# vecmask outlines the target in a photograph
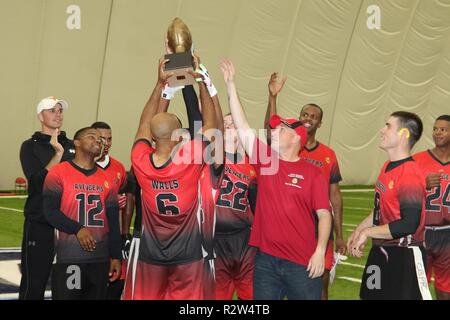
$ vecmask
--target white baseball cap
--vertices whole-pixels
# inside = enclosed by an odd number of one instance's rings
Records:
[[[68,108],[69,106],[67,102],[64,100],[57,99],[56,97],[51,96],[46,98],[45,98],[40,101],[37,106],[37,114],[41,113],[44,110],[52,109],[55,105],[59,103],[62,106],[63,110],[69,109]]]

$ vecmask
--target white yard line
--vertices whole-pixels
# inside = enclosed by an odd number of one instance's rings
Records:
[[[342,261],[340,261],[339,264],[346,265],[346,266],[350,266],[364,269],[366,267],[363,265],[350,263]]]
[[[343,226],[353,227],[357,227],[357,225],[355,224],[349,224],[343,223]]]
[[[359,279],[351,277],[336,277],[339,279],[345,280],[358,283],[359,283],[363,282]]]
[[[23,210],[17,209],[6,207],[4,207],[0,206],[0,209],[12,211],[23,213]]]
[[[373,197],[372,196],[362,197],[349,197],[345,196],[344,199],[347,200],[359,200],[364,201],[373,200]]]
[[[373,210],[373,208],[363,207],[346,207],[344,204],[344,209],[349,210],[347,209],[356,210]]]
[[[366,192],[374,192],[374,189],[341,189],[341,192],[345,193],[349,193]]]

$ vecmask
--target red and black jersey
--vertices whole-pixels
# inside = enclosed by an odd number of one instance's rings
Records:
[[[58,263],[84,263],[108,261],[110,257],[110,241],[109,237],[110,225],[109,217],[107,212],[108,208],[117,208],[117,193],[113,189],[105,172],[96,167],[92,170],[82,170],[71,161],[61,163],[55,166],[48,172],[44,185],[44,206],[47,211],[55,209],[60,212],[49,212],[50,216],[62,213],[72,225],[79,226],[70,234],[59,230],[56,234],[56,258]],[[87,228],[96,240],[96,248],[92,253],[82,249],[74,233],[82,227]],[[118,223],[114,230],[118,231]],[[118,251],[120,256],[120,247]]]
[[[249,199],[249,188],[256,183],[256,170],[249,163],[248,157],[245,157],[241,163],[234,164],[228,161],[224,164],[222,172],[219,181],[219,189],[216,196],[215,206],[216,208],[216,225],[215,234],[232,234],[252,226],[254,215],[250,208]]]
[[[157,167],[153,164],[152,155],[156,150],[145,140],[137,141],[132,150],[132,164],[134,173],[141,188],[142,220],[142,232],[139,259],[148,263],[165,265],[170,264],[178,264],[190,262],[203,258],[204,236],[212,237],[212,231],[202,235],[205,220],[201,209],[200,180],[204,168],[203,155],[206,144],[199,139],[195,139],[183,145],[178,145],[171,158],[162,167]]]
[[[441,182],[439,187],[435,187],[427,190],[426,205],[425,209],[426,211],[425,225],[429,226],[441,226],[450,225],[450,162],[444,163],[437,159],[430,150],[429,150],[418,153],[413,156],[415,160],[419,165],[425,178],[430,174],[441,174]]]
[[[374,239],[374,245],[393,246],[413,246],[423,244],[424,237],[425,203],[425,182],[419,167],[417,163],[410,158],[408,158],[397,162],[397,164],[391,168],[389,166],[391,162],[387,161],[382,168],[375,185],[373,224],[377,226],[382,225],[389,224],[402,219],[401,213],[401,209],[416,208],[421,208],[420,222],[414,234],[410,234],[402,237],[389,240]]]
[[[329,147],[324,144],[318,142],[316,146],[311,149],[307,149],[305,146],[300,153],[300,156],[305,160],[313,164],[320,169],[327,180],[331,184],[339,183],[342,179],[339,168],[338,162],[334,151]]]
[[[125,168],[121,162],[110,156],[106,156],[108,161],[106,161],[105,166],[101,163],[97,163],[98,166],[104,170],[108,177],[111,185],[115,188],[118,192],[124,189],[127,183],[126,171]]]

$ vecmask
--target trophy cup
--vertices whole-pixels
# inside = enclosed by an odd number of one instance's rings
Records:
[[[194,70],[192,52],[192,37],[188,27],[181,19],[175,18],[169,26],[167,32],[166,41],[167,51],[170,53],[165,55],[165,59],[171,60],[165,64],[165,71],[170,71],[175,74],[167,80],[170,87],[176,87],[190,85],[195,83],[195,79],[186,71],[187,69]]]

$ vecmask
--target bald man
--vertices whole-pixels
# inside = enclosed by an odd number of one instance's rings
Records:
[[[160,59],[158,80],[152,94],[143,111],[132,151],[132,166],[138,182],[142,189],[142,231],[138,259],[135,270],[128,272],[123,299],[132,299],[136,300],[147,299],[167,300],[192,299],[198,300],[212,297],[205,296],[206,285],[205,265],[212,257],[212,239],[213,219],[204,215],[201,206],[199,182],[206,171],[203,155],[211,137],[207,138],[207,131],[217,127],[213,103],[203,82],[199,83],[200,97],[203,108],[203,126],[201,132],[197,133],[191,141],[180,143],[182,139],[172,137],[175,131],[182,128],[180,120],[173,114],[165,112],[156,115],[160,101],[161,93],[171,73],[166,73],[163,69],[168,60]],[[150,140],[155,142],[155,148],[151,146]],[[192,73],[197,78],[201,75]]]

